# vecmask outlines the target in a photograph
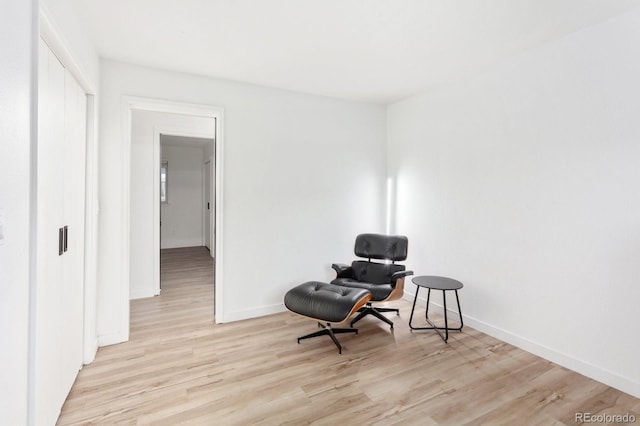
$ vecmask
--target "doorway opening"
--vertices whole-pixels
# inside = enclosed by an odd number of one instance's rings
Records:
[[[162,250],[170,250],[188,252],[187,247],[204,250],[209,262],[214,263],[207,283],[211,293],[211,310],[215,322],[222,322],[222,218],[222,108],[139,98],[127,98],[125,112],[125,143],[129,156],[129,176],[125,176],[125,186],[128,190],[126,207],[128,222],[129,243],[125,253],[129,266],[126,316],[123,320],[130,331],[131,322],[129,304],[132,299],[146,298],[161,294],[161,272]],[[184,261],[174,260],[175,264],[184,266]],[[161,181],[161,169],[165,181]]]
[[[194,137],[174,134],[160,133],[160,157],[159,180],[160,204],[159,230],[160,234],[160,275],[159,286],[153,294],[161,293],[163,283],[171,281],[178,263],[174,264],[171,260],[176,257],[185,260],[190,253],[194,258],[200,258],[199,262],[193,265],[193,270],[210,269],[212,274],[215,255],[215,217],[213,190],[215,186],[215,140],[211,138]],[[193,278],[188,276],[190,269],[182,272],[183,279],[187,281]],[[198,280],[208,280],[207,274],[200,274]],[[206,250],[209,259],[202,257]],[[165,264],[165,259],[171,263]]]

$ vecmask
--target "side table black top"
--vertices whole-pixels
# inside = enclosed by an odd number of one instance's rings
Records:
[[[417,276],[412,278],[412,282],[418,286],[431,289],[438,290],[457,290],[462,288],[463,284],[459,281],[450,278],[438,276]]]
[[[435,276],[417,276],[412,278],[412,282],[417,286],[410,317],[409,324],[411,330],[435,330],[446,343],[449,337],[449,331],[461,331],[463,327],[463,321],[458,294],[458,290],[462,288],[463,284],[459,281],[447,277]],[[438,290],[442,291],[442,295],[444,312],[444,327],[436,326],[428,317],[431,290]],[[428,289],[428,293],[426,302],[425,317],[426,322],[431,326],[428,327],[414,327],[412,322],[419,291],[421,287]],[[454,291],[455,293],[459,316],[460,326],[455,328],[449,327],[448,318],[448,313],[446,299],[446,291]],[[445,335],[441,334],[444,329]]]

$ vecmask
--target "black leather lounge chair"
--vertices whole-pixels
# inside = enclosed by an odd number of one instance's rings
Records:
[[[359,314],[350,322],[351,326],[367,315],[372,315],[385,322],[393,329],[393,322],[384,316],[382,312],[395,312],[399,315],[399,309],[389,308],[375,308],[371,302],[384,302],[401,298],[403,294],[405,277],[413,274],[413,272],[405,270],[405,266],[394,262],[407,259],[408,240],[406,236],[391,236],[379,234],[361,234],[356,237],[354,251],[357,256],[368,260],[354,260],[350,266],[345,264],[332,264],[333,269],[337,272],[337,276],[331,283],[339,286],[369,290],[373,296],[369,302],[358,310]],[[372,259],[384,261],[381,263],[373,262]]]

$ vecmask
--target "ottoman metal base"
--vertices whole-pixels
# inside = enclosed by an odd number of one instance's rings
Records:
[[[316,320],[322,329],[297,338],[299,344],[301,340],[324,335],[328,335],[333,341],[341,354],[342,347],[335,335],[341,333],[358,333],[356,328],[333,328],[330,323],[339,323],[346,320],[368,302],[371,298],[371,294],[368,290],[352,288],[314,281],[310,281],[299,285],[288,291],[285,295],[284,302],[287,309],[300,315]]]
[[[325,325],[318,321],[318,326],[322,328],[322,329],[312,333],[302,336],[297,339],[299,344],[301,340],[311,338],[324,335],[329,335],[337,347],[341,355],[342,347],[335,335],[341,333],[353,333],[358,334],[358,329],[354,328],[333,328],[329,322]]]

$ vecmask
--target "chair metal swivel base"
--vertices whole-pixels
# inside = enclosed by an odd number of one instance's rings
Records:
[[[362,307],[358,310],[359,314],[351,321],[350,325],[352,326],[364,317],[368,315],[372,315],[388,324],[392,330],[393,328],[393,322],[381,314],[383,312],[396,312],[397,315],[399,315],[399,309],[393,308],[376,308],[371,305],[371,303],[367,303],[366,306]]]
[[[312,333],[302,336],[297,339],[299,344],[301,340],[315,337],[325,335],[329,335],[337,347],[341,355],[342,347],[335,335],[341,333],[353,333],[358,334],[358,329],[354,328],[333,328],[329,322],[325,325],[318,321],[318,326],[322,328],[322,329]]]

